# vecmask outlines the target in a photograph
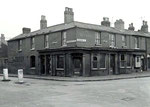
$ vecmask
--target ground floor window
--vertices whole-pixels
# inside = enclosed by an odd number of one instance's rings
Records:
[[[150,56],[148,59],[148,67],[150,70]]]
[[[93,54],[92,57],[92,69],[97,69],[106,68],[106,54],[102,53],[100,54]]]
[[[104,63],[106,63],[105,58],[106,60],[105,56],[106,58],[106,54],[100,54],[100,68],[106,68],[106,64]]]
[[[131,56],[129,55],[127,55],[127,61],[126,59],[127,67],[129,67],[131,66]]]
[[[35,56],[31,56],[30,59],[30,65],[31,69],[33,67],[35,67]]]
[[[122,54],[120,56],[120,65],[121,67],[125,67],[125,56],[126,55]]]
[[[64,69],[64,56],[62,55],[57,55],[57,68],[60,69]]]
[[[97,70],[98,66],[98,64],[97,66],[98,62],[97,58],[98,60],[97,55],[93,55],[93,68],[96,68]]]

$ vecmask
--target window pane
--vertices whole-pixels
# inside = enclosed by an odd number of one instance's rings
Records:
[[[130,61],[131,57],[130,55],[127,55],[127,66],[131,66],[131,59]]]
[[[150,58],[148,58],[148,68],[150,68]]]
[[[93,56],[93,68],[97,68],[97,56]]]
[[[100,54],[100,68],[105,68],[105,67],[106,59],[105,61],[106,54]]]
[[[57,68],[64,68],[64,57],[59,55],[57,57]]]
[[[66,32],[62,32],[62,46],[67,46],[66,40],[67,36],[66,37]]]
[[[121,55],[121,61],[124,61],[125,59],[125,55]]]
[[[35,56],[31,56],[30,59],[30,65],[31,67],[35,67]]]

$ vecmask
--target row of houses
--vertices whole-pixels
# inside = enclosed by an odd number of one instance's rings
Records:
[[[143,21],[143,25],[139,31],[135,31],[134,28],[133,23],[130,24],[128,29],[124,29],[124,21],[121,19],[115,21],[114,27],[111,28],[109,18],[104,17],[100,25],[86,23],[74,21],[74,13],[72,8],[66,7],[64,13],[64,23],[55,25],[53,26],[47,27],[47,21],[45,16],[41,15],[40,25],[40,29],[32,32],[30,28],[23,28],[21,34],[13,38],[8,41],[8,68],[10,73],[16,73],[19,68],[24,69],[25,74],[45,75],[58,76],[86,76],[109,75],[127,73],[146,71],[150,70],[150,33],[148,32],[148,28],[147,21]]]

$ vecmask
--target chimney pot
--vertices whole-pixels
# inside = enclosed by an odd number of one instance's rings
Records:
[[[134,27],[132,22],[131,24],[129,24],[128,30],[133,30],[133,32],[135,28]]]
[[[141,31],[147,33],[148,31],[148,26],[147,21],[144,21],[143,19],[143,25],[141,27]]]

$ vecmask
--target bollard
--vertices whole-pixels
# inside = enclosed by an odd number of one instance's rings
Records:
[[[8,77],[8,69],[6,68],[4,69],[3,70],[3,80],[1,81],[10,81],[10,79]]]
[[[18,69],[18,82],[20,83],[24,83],[23,78],[23,69]]]

